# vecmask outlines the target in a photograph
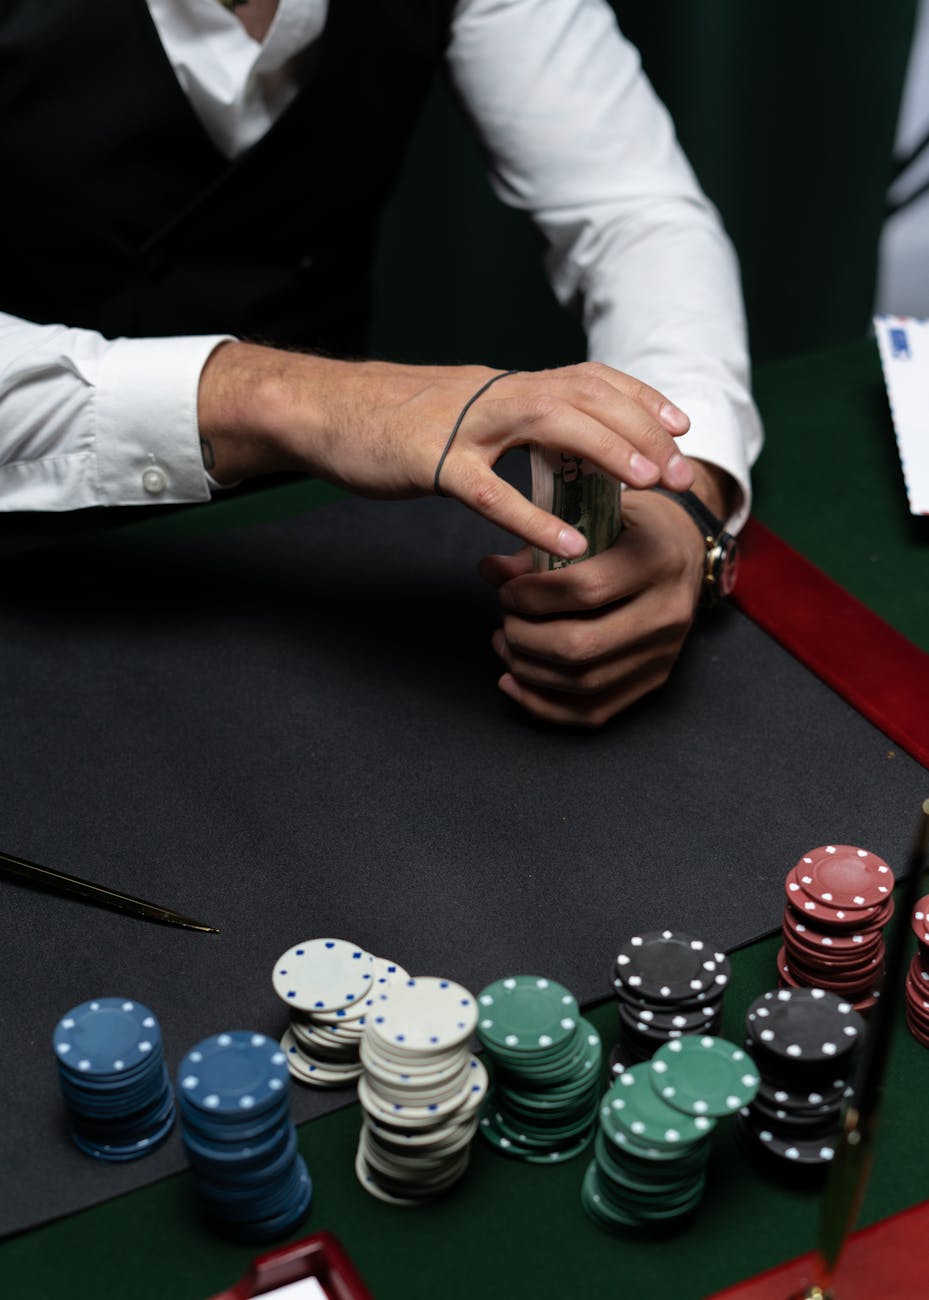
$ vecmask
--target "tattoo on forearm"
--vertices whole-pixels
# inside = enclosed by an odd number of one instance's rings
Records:
[[[215,466],[215,456],[210,439],[200,437],[200,443],[203,465],[207,471],[212,471]]]

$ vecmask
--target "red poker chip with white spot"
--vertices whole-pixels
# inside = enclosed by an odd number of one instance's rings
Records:
[[[833,908],[860,909],[878,906],[885,902],[892,893],[894,884],[893,872],[885,861],[870,851],[851,845],[826,845],[806,852],[795,866],[803,888],[812,898]]]
[[[894,908],[892,894],[881,903],[858,908],[832,904],[815,897],[810,891],[814,879],[806,872],[801,872],[796,866],[787,873],[785,880],[785,893],[789,903],[798,913],[822,927],[845,931],[857,931],[885,926],[892,916]]]
[[[784,909],[783,927],[785,934],[789,933],[799,945],[810,951],[822,951],[827,954],[859,955],[863,957],[867,954],[873,955],[883,941],[879,927],[850,933],[835,932],[820,929],[813,920],[798,913],[791,904]]]
[[[911,921],[912,929],[922,947],[929,950],[929,894],[919,899],[915,906]]]

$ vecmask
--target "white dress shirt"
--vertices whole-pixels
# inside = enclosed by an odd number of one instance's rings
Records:
[[[680,450],[728,469],[743,490],[731,528],[744,522],[750,503],[749,470],[761,446],[760,422],[749,392],[749,367],[738,267],[716,212],[702,194],[676,142],[669,118],[642,73],[637,53],[620,33],[605,0],[457,0],[447,58],[451,78],[490,156],[491,181],[501,200],[530,214],[548,241],[546,271],[561,303],[580,305],[590,355],[655,385],[689,414],[692,423]],[[201,462],[196,414],[198,380],[205,361],[224,336],[109,340],[72,322],[43,327],[0,313],[0,510],[64,510],[87,506],[182,502],[208,499],[211,485]],[[154,22],[180,85],[218,147],[230,158],[256,143],[300,89],[293,76],[295,58],[323,29],[329,0],[281,0],[269,31],[260,45],[217,0],[147,0]]]

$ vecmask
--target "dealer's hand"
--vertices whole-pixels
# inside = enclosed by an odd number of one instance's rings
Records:
[[[504,625],[494,633],[493,646],[508,670],[499,678],[499,688],[537,717],[551,722],[595,728],[665,682],[683,646],[698,605],[703,577],[705,548],[691,518],[678,505],[657,493],[625,491],[623,498],[623,530],[612,549],[600,555],[554,571],[533,574],[531,554],[527,549],[512,556],[487,556],[480,565],[482,576],[498,587]],[[719,469],[691,461],[698,475],[695,490],[717,515],[727,516],[734,483]]]
[[[240,343],[225,343],[213,353],[201,375],[198,416],[207,467],[220,483],[283,470],[304,471],[373,497],[409,497],[431,493],[438,461],[454,424],[469,398],[497,371],[484,367],[419,367],[376,362],[345,362]],[[659,483],[678,491],[690,486],[694,478],[690,463],[675,449],[674,436],[687,431],[689,419],[658,391],[610,367],[594,362],[555,370],[508,375],[495,384],[469,409],[442,469],[440,489],[527,542],[566,559],[583,553],[587,543],[580,533],[537,507],[493,471],[496,461],[513,446],[535,442],[583,457],[623,482],[639,489]]]

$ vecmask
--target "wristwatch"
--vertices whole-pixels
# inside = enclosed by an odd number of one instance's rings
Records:
[[[738,549],[736,539],[726,531],[724,525],[692,491],[677,492],[658,487],[650,489],[674,501],[689,514],[696,524],[705,543],[705,559],[701,601],[704,606],[713,606],[731,593],[735,585],[738,568]]]

